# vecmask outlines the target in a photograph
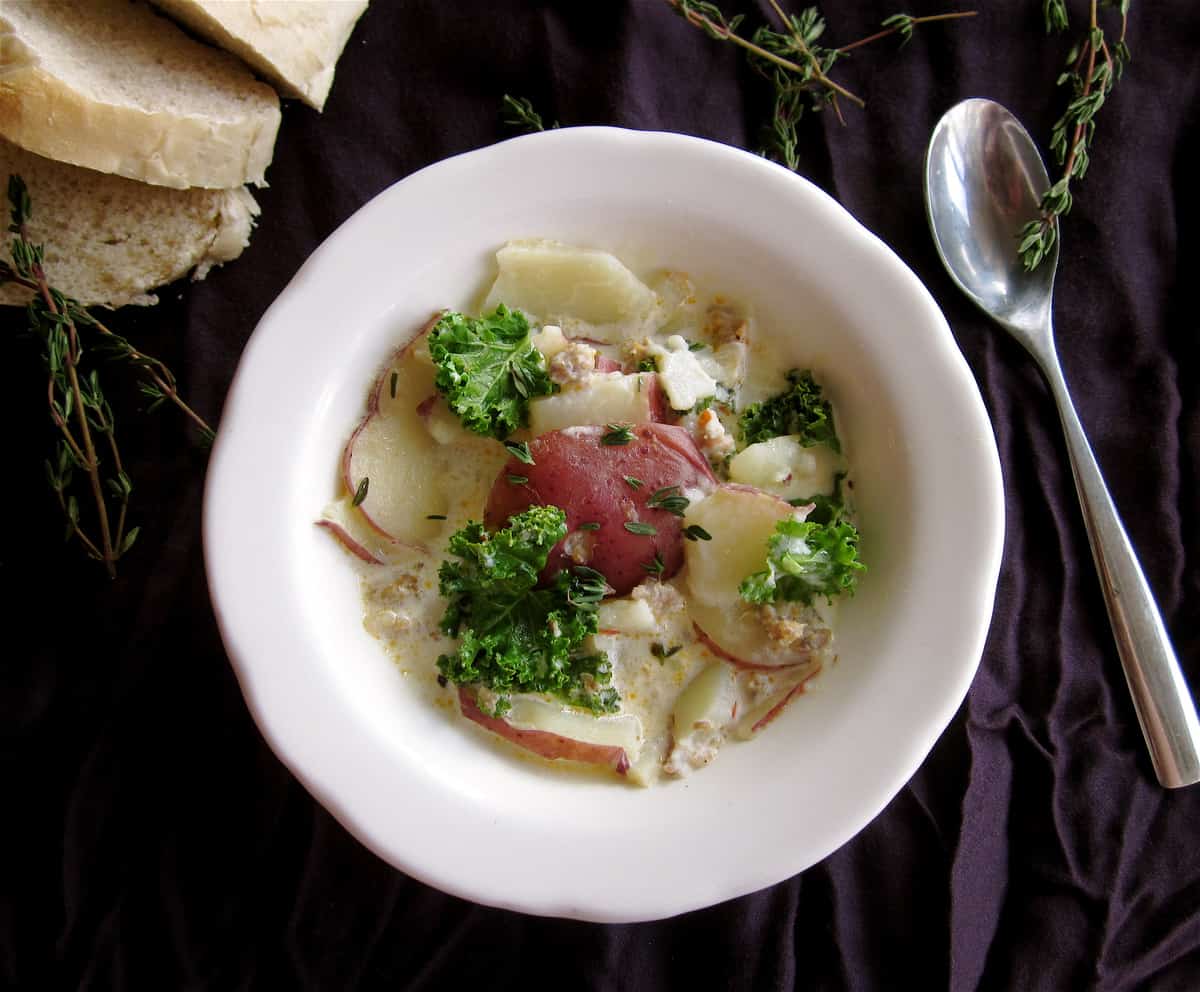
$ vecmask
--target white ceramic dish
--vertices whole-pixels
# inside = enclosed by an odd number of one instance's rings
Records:
[[[962,701],[976,669],[992,611],[1004,530],[1001,476],[991,428],[973,379],[930,295],[898,258],[827,195],[784,169],[726,146],[677,135],[582,127],[527,136],[441,162],[391,187],[353,216],[317,250],[265,315],[245,350],[226,405],[208,475],[204,515],[206,563],[216,617],[248,703],[267,741],[309,790],[359,839],[391,864],[425,882],[470,900],[534,913],[612,922],[654,919],[702,907],[782,881],[825,857],[870,822],[913,774]],[[495,745],[474,727],[423,701],[363,628],[357,578],[343,551],[312,522],[334,492],[336,462],[378,365],[438,307],[470,307],[489,279],[494,249],[515,237],[545,237],[612,250],[631,264],[684,269],[700,283],[752,304],[762,324],[787,331],[781,347],[789,360],[817,369],[827,383],[854,469],[867,576],[840,616],[840,660],[756,742],[727,748],[715,764],[685,781],[649,790],[544,769]]]

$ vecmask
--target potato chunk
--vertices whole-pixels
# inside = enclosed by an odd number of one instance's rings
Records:
[[[816,494],[833,494],[836,473],[843,468],[843,458],[825,444],[803,446],[798,435],[776,437],[750,445],[734,457],[728,465],[731,481],[759,488],[785,499],[806,498]]]
[[[510,516],[533,505],[553,505],[565,510],[569,534],[550,553],[545,574],[547,578],[563,568],[582,563],[602,573],[617,595],[624,595],[650,575],[668,578],[678,570],[683,560],[682,517],[655,503],[674,487],[679,497],[700,499],[717,485],[708,464],[684,429],[662,424],[647,424],[616,431],[606,426],[573,427],[541,435],[528,443],[533,465],[512,458],[498,474],[485,511],[485,524],[494,529],[504,526]]]
[[[600,250],[575,248],[552,241],[513,241],[496,253],[499,273],[483,306],[485,313],[500,303],[547,320],[571,317],[593,324],[609,324],[646,316],[656,304],[657,296],[613,255]]]
[[[565,387],[555,395],[533,399],[530,404],[530,430],[535,436],[573,426],[602,425],[613,423],[643,424],[662,419],[665,413],[665,404],[658,386],[658,377],[653,373],[628,374],[614,373],[594,373],[582,381]]]
[[[438,482],[439,448],[427,429],[419,408],[434,390],[434,370],[419,345],[424,335],[400,351],[379,375],[368,401],[367,413],[350,438],[343,455],[342,474],[346,491],[353,496],[364,486],[365,495],[358,508],[368,523],[383,535],[402,542],[422,542],[438,534],[441,523],[427,519],[431,514],[444,514],[448,501]]]

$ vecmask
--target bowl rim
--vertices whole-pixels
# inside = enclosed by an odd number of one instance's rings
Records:
[[[671,916],[752,892],[791,876],[832,853],[874,819],[917,770],[962,703],[978,667],[991,619],[1003,548],[1004,509],[1000,462],[990,421],[974,379],[946,321],[927,289],[897,255],[818,186],[780,166],[730,146],[678,133],[579,126],[525,135],[433,163],[388,187],[356,211],[317,248],[262,317],[244,349],[227,396],[206,479],[202,520],[204,559],[214,613],[228,655],[253,718],[273,752],[317,799],[361,842],[387,862],[424,883],[475,902],[534,914],[608,922],[631,922]],[[940,696],[937,717],[907,747],[884,793],[877,794],[819,855],[765,873],[760,870],[681,894],[662,894],[643,889],[622,897],[590,897],[588,893],[513,893],[485,877],[466,877],[456,866],[414,852],[408,839],[388,832],[388,822],[369,793],[379,784],[368,775],[344,776],[345,749],[336,751],[327,761],[315,759],[295,700],[280,694],[280,687],[260,670],[248,634],[246,607],[236,597],[244,579],[234,577],[224,538],[240,519],[235,486],[237,467],[254,443],[246,424],[254,404],[250,401],[269,341],[288,331],[280,320],[319,288],[322,273],[369,234],[371,214],[428,194],[446,175],[459,178],[467,172],[496,175],[532,154],[544,156],[580,154],[677,156],[739,167],[780,195],[832,219],[841,237],[867,251],[908,288],[910,304],[922,308],[929,325],[929,343],[949,376],[970,429],[988,442],[978,445],[964,470],[976,472],[982,493],[977,572],[964,583],[963,597],[974,605],[975,614],[960,643],[964,663]],[[471,807],[461,796],[447,792],[437,798],[436,818],[470,815]],[[352,737],[357,734],[348,712],[338,718],[339,728]]]

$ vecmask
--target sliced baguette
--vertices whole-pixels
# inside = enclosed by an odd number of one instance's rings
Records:
[[[156,304],[150,290],[175,280],[194,269],[194,279],[203,278],[212,266],[236,258],[248,242],[258,206],[247,189],[213,190],[199,189],[177,190],[146,184],[42,158],[0,139],[0,191],[6,190],[9,174],[20,174],[28,188],[33,208],[27,228],[31,241],[45,243],[45,268],[50,285],[87,305]],[[0,304],[24,304],[31,294],[23,288],[9,283],[0,286]],[[9,240],[4,239],[0,257],[11,262]]]
[[[296,97],[318,110],[322,110],[332,84],[336,64],[355,24],[367,6],[369,0],[258,0],[254,2],[231,2],[227,0],[152,0],[156,5],[199,34],[236,55],[276,85],[285,96]]]
[[[247,182],[263,185],[280,121],[278,97],[270,87],[254,78],[235,58],[191,39],[164,17],[131,0],[0,0],[0,135],[41,156],[166,187],[236,188]]]

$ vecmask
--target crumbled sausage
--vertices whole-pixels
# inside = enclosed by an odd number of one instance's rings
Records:
[[[778,647],[791,653],[802,653],[811,654],[819,651],[828,645],[831,639],[831,633],[828,628],[805,620],[801,620],[774,606],[763,606],[760,612],[764,629],[769,639]]]
[[[684,599],[678,590],[671,584],[651,580],[639,584],[631,593],[632,598],[646,602],[660,625],[665,623],[671,615],[685,609]]]
[[[592,374],[596,368],[598,354],[595,348],[582,342],[571,341],[550,360],[549,373],[552,380],[562,385],[582,381]]]
[[[711,408],[702,411],[697,417],[695,432],[697,445],[705,456],[713,460],[719,459],[732,452],[735,446],[734,440],[727,432],[718,415]]]
[[[748,337],[748,321],[728,305],[714,304],[707,309],[704,334],[713,344],[714,348],[732,342],[745,342]]]

